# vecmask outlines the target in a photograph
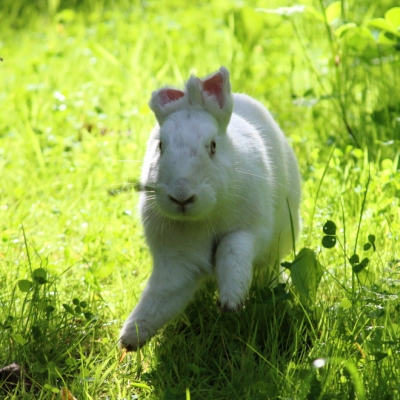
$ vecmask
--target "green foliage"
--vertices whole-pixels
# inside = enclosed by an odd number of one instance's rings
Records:
[[[385,13],[385,18],[372,18],[374,10],[377,6],[373,4],[336,1],[326,6],[320,1],[317,7],[310,5],[287,7],[275,9],[260,9],[265,13],[282,15],[290,19],[298,42],[302,47],[306,65],[308,66],[307,80],[309,87],[302,88],[304,94],[298,94],[299,90],[294,91],[293,95],[299,104],[313,107],[314,118],[324,120],[326,126],[324,139],[342,145],[350,136],[354,145],[358,147],[368,147],[372,155],[387,142],[400,140],[400,125],[398,121],[400,110],[400,99],[398,91],[389,93],[386,89],[390,86],[395,87],[399,79],[399,52],[400,48],[399,21],[400,7],[389,8]],[[323,59],[315,55],[315,46],[309,46],[310,39],[307,35],[306,23],[315,25],[326,32],[325,39],[328,49]],[[328,132],[342,132],[339,135]]]
[[[300,299],[304,306],[309,307],[314,306],[316,302],[317,290],[324,272],[324,268],[319,262],[314,251],[304,247],[298,254],[289,268],[290,269],[292,282],[299,294]]]
[[[3,0],[0,4],[0,81],[0,377],[0,397],[7,399],[54,399],[68,390],[77,398],[227,399],[306,398],[398,398],[400,340],[399,309],[400,155],[399,6],[394,0],[325,2],[308,0],[297,6],[276,0],[269,3],[254,1],[242,5],[223,0],[184,5],[176,0],[161,2],[51,0],[47,1]],[[303,182],[303,232],[295,258],[286,262],[292,280],[270,289],[257,273],[245,308],[237,314],[220,314],[217,308],[215,286],[208,282],[183,314],[164,328],[141,352],[122,357],[117,347],[118,330],[137,300],[150,271],[151,263],[135,208],[138,200],[135,190],[148,134],[154,122],[147,105],[151,91],[167,83],[180,84],[192,73],[204,75],[224,64],[231,70],[233,90],[250,94],[266,104],[285,131],[299,159]],[[2,369],[16,363],[22,368],[6,381]]]
[[[10,313],[0,327],[0,337],[3,344],[3,350],[24,366],[29,371],[27,379],[30,388],[33,382],[48,381],[55,385],[57,380],[60,376],[80,373],[78,361],[80,352],[89,345],[88,337],[98,336],[98,329],[100,325],[96,316],[88,310],[89,303],[75,298],[71,301],[75,308],[67,304],[63,304],[63,310],[60,304],[56,282],[58,278],[53,279],[46,268],[40,267],[32,270],[31,279],[22,279],[17,281],[17,287],[23,294],[22,298],[14,291],[10,300],[5,303]],[[28,259],[32,268],[33,266],[27,242],[25,242]],[[44,387],[54,393],[54,388],[47,382]],[[28,387],[26,381],[21,389],[25,391]],[[82,314],[86,319],[80,319]],[[20,299],[23,303],[18,306]]]

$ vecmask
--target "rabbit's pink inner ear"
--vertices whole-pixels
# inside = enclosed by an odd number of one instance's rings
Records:
[[[221,109],[224,107],[223,81],[223,79],[222,74],[218,72],[217,74],[206,80],[202,81],[203,90],[208,93],[215,96]]]
[[[184,96],[184,92],[179,90],[171,89],[164,89],[159,91],[159,97],[161,105],[163,106],[168,103],[172,101],[175,101],[179,99]]]

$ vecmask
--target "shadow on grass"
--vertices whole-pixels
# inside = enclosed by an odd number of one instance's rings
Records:
[[[156,367],[141,377],[151,383],[160,399],[171,400],[186,399],[190,390],[190,399],[255,399],[278,398],[281,386],[288,384],[286,373],[288,363],[292,360],[297,360],[302,357],[306,346],[305,326],[299,314],[288,300],[290,296],[285,290],[285,285],[279,285],[273,290],[252,288],[245,308],[237,313],[221,313],[216,304],[215,286],[209,282],[206,288],[198,292],[194,300],[187,308],[184,314],[165,328],[155,347]]]

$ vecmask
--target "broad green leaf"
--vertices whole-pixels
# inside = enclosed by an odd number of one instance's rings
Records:
[[[358,274],[359,273],[365,268],[367,267],[369,263],[369,259],[368,258],[364,258],[360,263],[353,266],[353,271]]]
[[[45,310],[47,314],[48,313],[49,314],[55,310],[55,307],[54,307],[50,305],[48,306],[47,306]]]
[[[339,307],[344,309],[348,309],[352,307],[352,305],[351,301],[347,298],[343,298],[340,303],[339,306]]]
[[[31,370],[35,372],[42,373],[46,371],[46,367],[45,369],[39,362],[36,362],[32,365]]]
[[[365,251],[367,251],[372,247],[371,243],[365,243],[363,247],[364,252]]]
[[[64,309],[69,313],[73,315],[75,314],[75,312],[73,308],[67,304],[63,304]]]
[[[77,364],[77,363],[76,359],[75,359],[71,357],[67,358],[65,361],[66,365],[71,366],[76,366]]]
[[[327,220],[323,227],[323,232],[327,235],[335,235],[336,233],[336,225],[333,221],[329,220]]]
[[[348,31],[357,27],[358,26],[354,23],[348,23],[343,25],[342,25],[337,28],[334,32],[335,36],[340,38],[344,33]]]
[[[55,362],[51,361],[47,363],[47,368],[48,372],[52,375],[57,375],[59,373],[59,369],[56,364]]]
[[[326,19],[328,24],[331,24],[341,16],[341,1],[336,1],[332,3],[326,8],[325,13]]]
[[[33,286],[33,283],[31,281],[27,280],[19,280],[18,282],[18,286],[21,291],[25,293],[29,292]]]
[[[353,265],[359,263],[360,260],[358,255],[356,254],[354,254],[350,257],[349,262]]]
[[[384,45],[391,46],[395,46],[397,43],[397,41],[393,39],[388,38],[385,31],[381,31],[378,36],[377,42]]]
[[[89,321],[94,319],[95,318],[94,314],[93,314],[90,312],[84,312],[84,316],[88,321],[89,319]]]
[[[25,345],[28,341],[25,339],[24,339],[22,335],[16,333],[12,335],[12,339],[17,343],[21,345]]]
[[[368,240],[371,245],[372,245],[374,252],[376,251],[375,241],[376,239],[375,235],[370,235],[372,234],[368,235]]]
[[[50,385],[51,384],[45,384],[44,387],[46,390],[53,392],[51,393],[57,393],[55,394],[59,393],[59,389]]]
[[[90,380],[91,379],[90,374],[90,370],[87,368],[83,367],[80,372],[80,376],[85,379],[88,380]]]
[[[47,272],[45,269],[41,268],[37,268],[32,272],[32,276],[33,280],[40,284],[43,284],[47,282]]]
[[[399,30],[400,24],[400,7],[394,7],[390,9],[385,13],[385,19],[390,22],[393,26],[398,28]]]
[[[363,269],[364,268],[362,264],[357,264],[353,266],[353,272],[357,274],[361,272]]]
[[[307,248],[303,248],[299,253],[295,259],[290,270],[292,281],[300,297],[300,299],[306,306],[310,307],[314,306],[318,287],[324,271],[324,269],[317,259],[315,252]]]
[[[356,27],[348,32],[344,37],[345,43],[350,47],[361,53],[370,45],[375,45],[375,41],[372,34],[370,30],[366,28]]]
[[[400,36],[400,32],[397,30],[397,26],[395,26],[390,22],[387,20],[383,18],[376,18],[368,21],[368,25],[371,27],[374,27],[391,33],[397,36]]]
[[[336,241],[337,241],[335,236],[324,236],[322,240],[322,243],[323,247],[328,248],[328,249],[332,248],[336,245]]]

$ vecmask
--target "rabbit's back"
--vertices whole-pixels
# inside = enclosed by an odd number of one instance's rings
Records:
[[[272,229],[274,240],[270,243],[269,250],[270,254],[275,253],[272,259],[278,260],[288,253],[293,247],[293,237],[297,238],[300,228],[301,223],[299,214],[300,196],[301,198],[300,177],[296,157],[285,136],[269,112],[261,103],[250,97],[244,94],[233,94],[233,114],[238,116],[254,127],[262,140],[270,168],[264,178],[269,181],[270,189],[268,196],[273,196],[273,210],[274,220]]]

